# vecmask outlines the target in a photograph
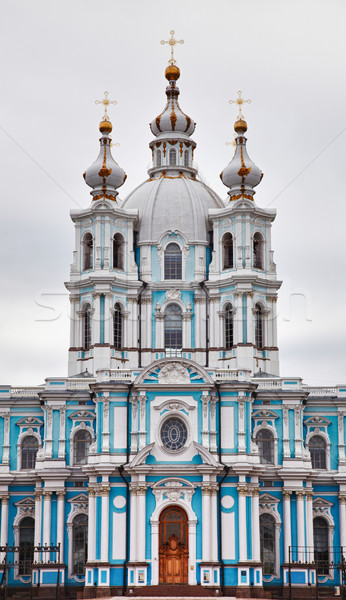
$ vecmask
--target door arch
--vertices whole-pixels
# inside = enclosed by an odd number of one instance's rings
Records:
[[[159,527],[159,583],[174,584],[188,583],[188,559],[189,555],[188,544],[188,518],[186,513],[181,507],[175,506],[169,506],[163,510],[160,516]]]

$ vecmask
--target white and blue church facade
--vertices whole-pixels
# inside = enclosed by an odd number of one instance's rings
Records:
[[[346,387],[309,388],[301,378],[280,377],[276,311],[279,282],[271,244],[271,229],[276,210],[261,207],[253,198],[263,173],[247,155],[247,125],[241,113],[235,124],[236,144],[233,157],[220,176],[229,194],[224,201],[200,179],[194,160],[194,121],[179,108],[178,68],[172,61],[167,68],[166,108],[152,122],[152,161],[147,180],[121,201],[117,192],[127,176],[111,155],[111,124],[107,115],[100,124],[100,154],[83,176],[92,193],[89,207],[70,212],[75,228],[75,248],[68,287],[71,307],[71,326],[68,377],[46,379],[45,385],[28,389],[0,386],[0,561],[4,560],[6,544],[18,548],[5,559],[13,565],[6,570],[7,586],[16,588],[39,587],[43,596],[60,580],[61,586],[99,594],[150,591],[155,595],[173,585],[183,585],[184,595],[198,586],[211,594],[263,595],[265,590],[281,593],[288,585],[305,588],[318,585],[333,587],[341,584],[341,571],[335,566],[346,543],[346,467],[345,444]],[[60,554],[36,548],[42,546],[60,546]]]

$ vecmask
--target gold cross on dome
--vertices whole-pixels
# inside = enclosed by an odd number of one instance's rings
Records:
[[[105,121],[109,121],[109,116],[107,110],[109,105],[112,104],[116,105],[118,101],[114,100],[109,100],[108,97],[109,93],[110,92],[106,91],[104,93],[104,99],[102,100],[97,100],[96,99],[95,104],[103,104],[104,106],[104,113],[103,120]]]
[[[238,106],[239,113],[237,118],[240,119],[244,119],[244,116],[242,112],[242,105],[245,103],[251,103],[251,101],[250,99],[244,100],[242,97],[242,91],[240,90],[236,93],[238,93],[238,98],[235,100],[229,100],[230,105],[231,104],[236,103]]]
[[[185,40],[176,40],[174,37],[175,31],[171,29],[170,34],[171,36],[169,40],[161,40],[161,44],[163,45],[165,44],[169,44],[171,51],[171,57],[169,61],[170,65],[174,65],[176,62],[174,58],[174,46],[177,44],[183,44]]]

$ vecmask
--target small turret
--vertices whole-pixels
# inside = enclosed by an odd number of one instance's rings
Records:
[[[255,193],[254,188],[262,181],[263,174],[261,170],[248,156],[246,146],[247,139],[244,135],[247,130],[247,124],[243,116],[241,109],[241,105],[245,102],[251,101],[244,101],[241,95],[241,91],[239,91],[237,101],[230,100],[231,103],[236,102],[239,107],[239,115],[234,125],[234,129],[236,133],[236,149],[233,157],[231,161],[223,171],[220,176],[222,181],[229,189],[228,194],[233,202],[242,197],[252,200]]]
[[[117,189],[126,181],[126,175],[122,168],[115,161],[112,156],[110,147],[111,143],[110,133],[112,132],[112,124],[109,119],[107,112],[107,107],[110,102],[116,102],[108,100],[108,92],[105,92],[105,99],[96,103],[103,103],[105,107],[105,113],[99,126],[99,130],[102,135],[100,139],[100,151],[96,160],[86,171],[83,175],[86,182],[92,189],[91,193],[93,200],[97,200],[103,197],[109,200],[116,201],[116,197],[118,193]]]

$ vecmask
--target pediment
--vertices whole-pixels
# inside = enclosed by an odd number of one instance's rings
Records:
[[[313,499],[313,508],[316,509],[330,509],[334,504],[326,499],[321,497],[316,497],[318,498]]]
[[[193,443],[199,455],[201,456],[203,463],[209,465],[213,467],[219,467],[220,465],[218,462],[210,452],[205,447],[198,443],[194,441]]]
[[[86,421],[93,420],[96,418],[94,412],[89,410],[79,410],[75,411],[69,415],[69,419],[79,421]]]
[[[34,499],[30,497],[26,497],[19,501],[14,503],[15,506],[22,509],[33,509],[35,506],[35,501]]]
[[[197,384],[201,385],[205,384],[209,385],[213,385],[212,379],[205,369],[197,364],[193,361],[186,359],[172,358],[158,360],[152,363],[139,374],[134,383],[134,387],[143,384],[153,384],[167,386],[192,385]]]
[[[304,425],[310,426],[323,427],[327,426],[331,424],[331,422],[328,418],[319,416],[313,416],[306,419],[304,421]]]
[[[79,494],[69,499],[68,500],[69,503],[79,505],[88,504],[88,497],[86,494],[82,493]]]
[[[28,416],[22,418],[18,421],[15,423],[19,426],[24,427],[39,427],[43,425],[43,420],[37,417]]]
[[[136,467],[140,465],[145,464],[148,456],[156,443],[152,442],[144,448],[138,452],[138,453],[130,463],[130,467]]]
[[[275,504],[279,504],[280,500],[280,498],[279,498],[267,493],[263,494],[262,493],[259,497],[259,503],[262,505],[266,504],[267,505]]]
[[[275,411],[262,409],[260,410],[253,411],[252,418],[259,420],[273,420],[278,418],[279,416]]]

